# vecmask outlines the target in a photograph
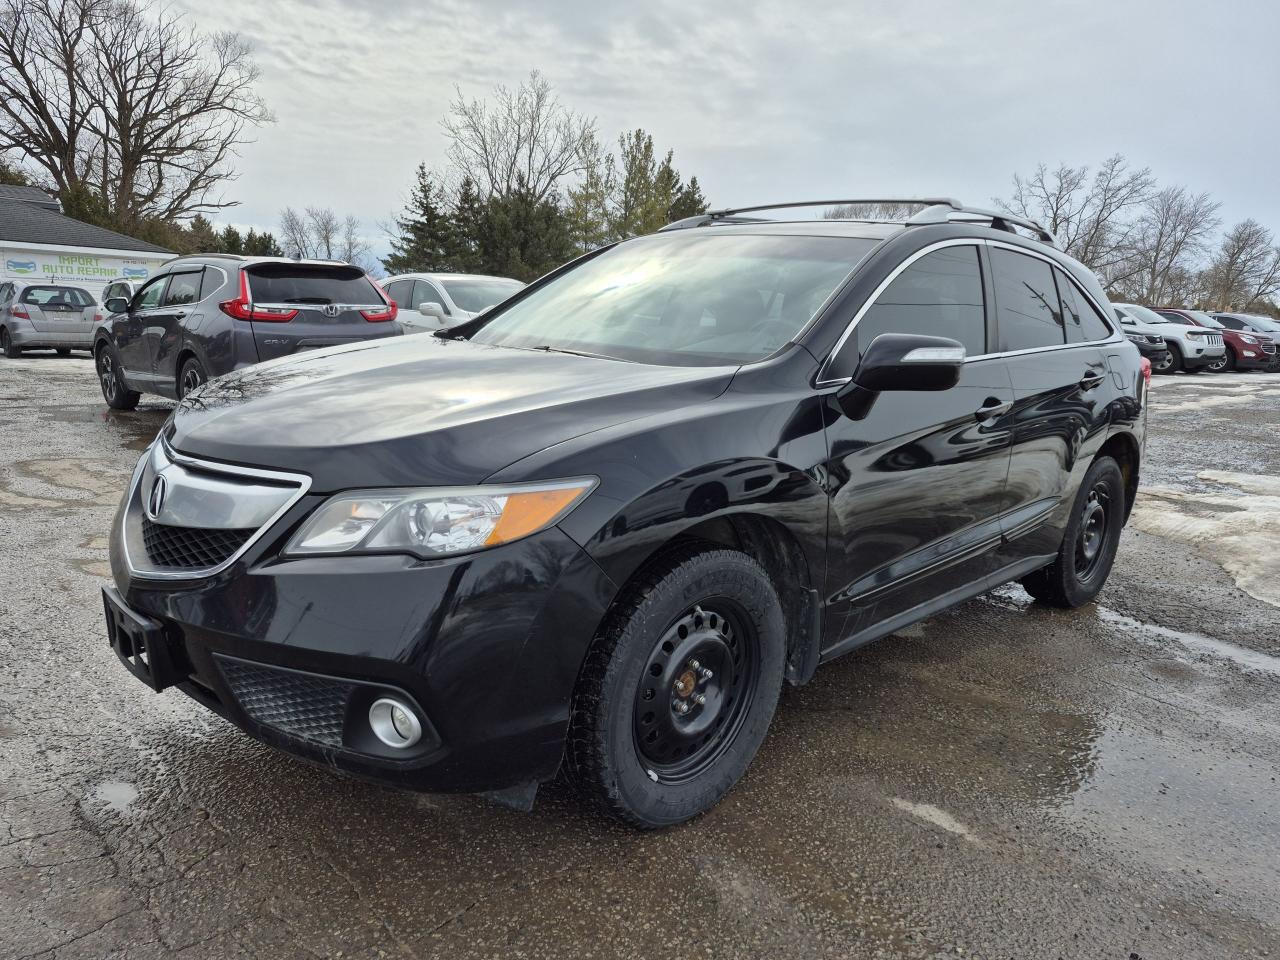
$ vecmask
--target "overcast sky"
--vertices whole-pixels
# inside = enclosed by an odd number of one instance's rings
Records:
[[[260,91],[277,118],[244,150],[227,196],[242,203],[220,219],[275,230],[282,206],[321,205],[358,216],[380,252],[387,244],[379,229],[402,205],[418,162],[443,166],[445,143],[438,126],[457,83],[468,96],[485,96],[497,82],[515,85],[536,67],[552,81],[565,105],[596,118],[605,140],[636,126],[651,131],[660,149],[673,148],[682,174],[696,174],[713,206],[824,197],[943,194],[981,205],[1008,193],[1010,176],[1042,162],[1092,163],[1119,151],[1161,179],[1212,193],[1229,223],[1252,215],[1280,234],[1280,128],[1280,4],[1274,0],[1057,2],[1000,0],[809,3],[702,0],[419,2],[380,0],[181,0],[195,22],[206,29],[235,28],[253,42],[263,74]]]

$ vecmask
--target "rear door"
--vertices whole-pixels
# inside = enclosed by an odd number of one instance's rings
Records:
[[[851,375],[862,352],[879,333],[906,333],[948,337],[961,341],[968,356],[956,387],[938,392],[883,391],[860,421],[834,414],[827,428],[831,498],[828,595],[833,614],[844,618],[832,624],[838,650],[850,648],[866,630],[947,594],[986,581],[1001,536],[1000,515],[1008,509],[1006,482],[1010,457],[1012,385],[1002,360],[992,355],[986,310],[987,292],[977,243],[941,245],[909,261],[857,319],[852,334],[834,356],[831,369],[842,379]]]
[[[992,243],[989,248],[996,293],[998,335],[1015,394],[1012,449],[1008,487],[1012,509],[1005,519],[1002,558],[1007,565],[1053,555],[1060,545],[1077,487],[1095,454],[1106,439],[1108,404],[1115,395],[1104,346],[1096,341],[1111,336],[1111,330],[1080,289],[1052,261],[1021,250]]]
[[[399,334],[399,325],[390,322],[390,312],[383,294],[359,268],[347,265],[268,262],[244,268],[254,318],[251,322],[259,358],[263,361],[304,350]],[[370,320],[380,316],[386,320]]]

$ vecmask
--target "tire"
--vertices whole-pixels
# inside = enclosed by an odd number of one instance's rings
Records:
[[[1163,375],[1176,373],[1181,366],[1181,357],[1175,347],[1169,346],[1167,349],[1163,358],[1158,358],[1152,361],[1152,369],[1153,373]]]
[[[740,552],[707,546],[682,547],[653,562],[624,593],[606,618],[588,654],[575,691],[566,752],[566,773],[584,797],[608,814],[637,828],[652,829],[681,823],[713,807],[743,775],[762,742],[777,704],[784,671],[786,634],[783,613],[774,586],[760,564]]]
[[[1220,367],[1213,365],[1209,366],[1211,370],[1219,370],[1225,372],[1233,371],[1237,369],[1238,361],[1234,348],[1227,346],[1222,363]]]
[[[22,356],[22,348],[14,344],[9,331],[5,328],[0,328],[0,350],[7,359],[16,359]]]
[[[189,393],[208,381],[207,373],[198,359],[190,356],[182,365],[175,386],[176,395],[179,400],[183,399]]]
[[[128,389],[118,359],[110,346],[104,343],[95,353],[95,364],[101,389],[106,403],[113,409],[129,411],[135,409],[140,399],[140,393]]]
[[[1093,600],[1106,582],[1113,563],[1124,521],[1125,493],[1123,477],[1116,461],[1108,456],[1101,456],[1091,465],[1079,489],[1057,558],[1052,564],[1024,578],[1021,583],[1033,598],[1048,605],[1065,608],[1079,607]]]

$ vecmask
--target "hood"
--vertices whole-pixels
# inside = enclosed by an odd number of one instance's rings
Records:
[[[316,493],[365,486],[449,485],[477,483],[505,466],[556,443],[633,419],[712,399],[725,391],[736,367],[667,367],[475,344],[419,334],[308,353],[246,368],[213,380],[178,405],[168,436],[173,448],[189,455],[311,475]]]

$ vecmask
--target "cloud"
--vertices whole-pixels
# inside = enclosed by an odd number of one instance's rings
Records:
[[[1252,215],[1280,232],[1280,200],[1272,186],[1277,140],[1272,103],[1280,73],[1272,42],[1280,32],[1280,6],[1261,0],[1224,7],[1146,0],[1092,4],[1011,0],[876,3],[630,2],[463,0],[406,4],[380,0],[222,0],[215,16],[193,0],[180,0],[195,22],[210,30],[230,24],[253,41],[263,72],[261,92],[279,119],[243,150],[229,195],[242,202],[233,219],[274,229],[280,207],[320,204],[359,216],[371,234],[402,205],[418,162],[441,166],[446,148],[438,124],[458,84],[467,96],[485,96],[495,83],[517,84],[535,67],[552,79],[565,105],[596,117],[606,139],[635,126],[651,131],[661,148],[674,148],[679,169],[697,175],[713,204],[825,196],[940,193],[983,204],[1007,190],[1011,173],[1045,162],[1093,163],[1118,150],[1167,180],[1214,193],[1228,222]]]

